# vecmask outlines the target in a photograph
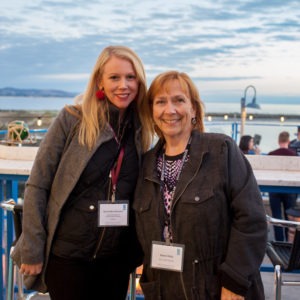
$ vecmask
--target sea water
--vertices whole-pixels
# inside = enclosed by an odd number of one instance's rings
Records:
[[[49,110],[59,110],[63,108],[67,104],[74,104],[74,98],[62,97],[12,97],[0,96],[0,110],[30,110],[34,111]]]
[[[268,115],[272,118],[249,121],[249,120],[246,121],[244,134],[247,134],[253,136],[256,134],[261,136],[261,143],[257,146],[261,149],[262,153],[267,153],[274,149],[278,148],[277,142],[279,133],[282,131],[289,131],[291,139],[294,139],[297,131],[297,126],[300,125],[300,104],[260,104],[261,110],[247,109],[247,113],[248,115],[252,113]],[[74,104],[74,98],[34,97],[0,97],[0,110],[26,110],[35,111],[54,110],[59,111],[67,104]],[[219,114],[240,114],[240,103],[223,103],[225,102],[215,103],[209,102],[205,104],[205,110],[206,116],[216,113]],[[223,133],[232,136],[232,123],[236,122],[240,124],[240,120],[236,117],[227,119],[227,121],[213,120],[210,123],[206,117],[205,122],[206,132],[214,132]],[[291,115],[295,116],[293,122],[280,122],[279,116],[286,116]],[[238,142],[240,138],[238,134],[237,141]]]
[[[59,110],[63,108],[66,104],[74,104],[74,98],[64,97],[14,97],[0,96],[0,110],[32,110],[36,111],[41,110]],[[291,115],[298,115],[300,118],[300,104],[273,104],[269,103],[267,104],[260,104],[261,108],[260,110],[256,110],[247,108],[247,113],[269,114],[270,115],[274,114]],[[205,102],[205,108],[206,114],[213,113],[222,113],[226,114],[233,113],[240,113],[240,102]]]

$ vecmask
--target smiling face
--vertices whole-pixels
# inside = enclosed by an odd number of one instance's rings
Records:
[[[122,59],[115,56],[112,56],[107,62],[104,67],[101,79],[98,85],[99,89],[103,90],[110,102],[120,109],[120,113],[123,113],[136,96],[138,92],[139,83],[137,77],[136,73],[131,62],[125,59]]]
[[[180,141],[189,139],[193,126],[191,120],[195,115],[195,111],[193,107],[191,102],[190,97],[183,89],[179,81],[176,79],[168,82],[164,88],[160,92],[156,94],[153,100],[153,118],[155,123],[158,127],[162,133],[167,143],[172,141],[172,142],[176,141],[180,142]]]

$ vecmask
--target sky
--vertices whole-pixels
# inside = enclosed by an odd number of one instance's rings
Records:
[[[175,70],[186,72],[194,81],[204,102],[239,102],[247,86],[254,85],[258,103],[287,103],[300,104],[300,0],[166,0],[162,1],[152,0],[94,0],[47,0],[0,0],[0,87],[55,89],[79,93],[84,91],[93,67],[102,49],[109,45],[125,45],[133,49],[141,58],[144,64],[149,85],[155,76],[164,71]],[[247,102],[252,100],[254,90],[249,88],[246,95]]]

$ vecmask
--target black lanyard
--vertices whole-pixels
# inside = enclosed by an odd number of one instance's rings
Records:
[[[179,168],[171,194],[170,207],[171,209],[175,195],[176,188],[184,165],[187,157],[191,142],[192,138],[193,137],[190,137],[187,145],[183,154],[182,160],[180,165]],[[170,215],[168,216],[166,212],[166,209],[164,203],[164,193],[163,195],[164,180],[166,164],[165,161],[165,152],[163,152],[162,159],[162,167],[160,179],[160,189],[162,197],[163,202],[165,221],[164,219],[165,225],[171,226],[170,225]],[[166,240],[168,245],[169,243],[170,245],[170,233],[168,229],[168,235]]]

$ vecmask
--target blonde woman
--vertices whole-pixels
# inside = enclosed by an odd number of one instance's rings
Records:
[[[49,291],[52,300],[125,299],[130,272],[140,263],[141,253],[136,238],[131,204],[143,150],[149,147],[149,135],[142,131],[139,116],[140,104],[146,93],[146,79],[141,59],[130,49],[123,46],[109,46],[102,51],[96,63],[85,91],[77,105],[64,108],[53,123],[41,144],[25,189],[23,225],[23,232],[15,248],[13,256],[20,266],[20,270],[24,275],[27,288],[44,292]]]
[[[159,75],[154,79],[143,103],[143,120],[149,131],[158,135],[160,139],[153,149],[146,153],[136,189],[134,204],[138,237],[144,252],[143,273],[140,282],[146,300],[188,300],[217,299],[221,300],[264,299],[264,293],[259,268],[265,253],[267,229],[263,204],[259,190],[250,165],[235,143],[230,137],[220,134],[204,133],[203,116],[203,106],[196,87],[185,73],[172,71]]]

